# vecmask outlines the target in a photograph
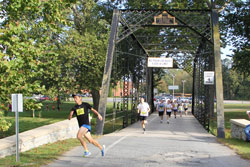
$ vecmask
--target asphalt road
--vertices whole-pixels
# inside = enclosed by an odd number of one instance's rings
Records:
[[[162,125],[159,121],[159,118],[157,114],[152,114],[148,119],[147,130],[146,134],[143,134],[139,122],[136,123],[120,131],[103,136],[98,139],[99,142],[106,145],[106,153],[105,157],[102,157],[100,152],[97,148],[88,143],[89,149],[93,154],[89,157],[82,158],[84,151],[81,146],[77,147],[62,155],[60,158],[47,166],[51,167],[70,167],[68,166],[81,167],[249,167],[250,161],[242,159],[232,150],[227,147],[222,145],[217,142],[215,137],[205,131],[195,118],[191,115],[180,117],[178,116],[176,120],[172,117],[169,124],[166,123],[166,117]]]

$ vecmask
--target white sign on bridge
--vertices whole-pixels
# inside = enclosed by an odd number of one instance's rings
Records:
[[[174,85],[172,86],[168,86],[168,89],[171,90],[178,90],[179,88],[179,86],[178,85]]]
[[[171,58],[167,58],[153,57],[149,57],[148,60],[148,67],[173,67],[173,59]]]
[[[204,71],[204,84],[207,85],[214,85],[214,71]]]

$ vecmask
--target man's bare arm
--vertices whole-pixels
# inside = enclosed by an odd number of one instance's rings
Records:
[[[69,120],[71,120],[73,115],[74,111],[71,111],[68,117]]]
[[[102,119],[101,113],[100,115],[94,108],[91,108],[91,111],[95,113],[98,117],[99,120],[103,120]]]

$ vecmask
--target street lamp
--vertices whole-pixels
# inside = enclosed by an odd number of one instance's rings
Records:
[[[173,87],[174,85],[174,81],[175,75],[173,74],[171,74],[173,78]],[[174,87],[173,89],[173,101],[174,99]]]
[[[184,84],[186,81],[187,80],[182,80],[183,86],[183,98],[184,96]]]
[[[171,73],[168,69],[165,69],[164,72],[165,72],[172,76],[173,78],[173,87],[174,85],[174,81],[175,75]],[[174,99],[174,86],[173,89],[173,96],[172,94],[173,97],[173,101]]]

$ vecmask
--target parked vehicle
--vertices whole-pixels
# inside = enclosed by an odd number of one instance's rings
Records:
[[[188,100],[191,105],[192,102],[192,97],[189,97]]]
[[[41,96],[39,99],[40,101],[49,100],[49,97],[47,96]]]

